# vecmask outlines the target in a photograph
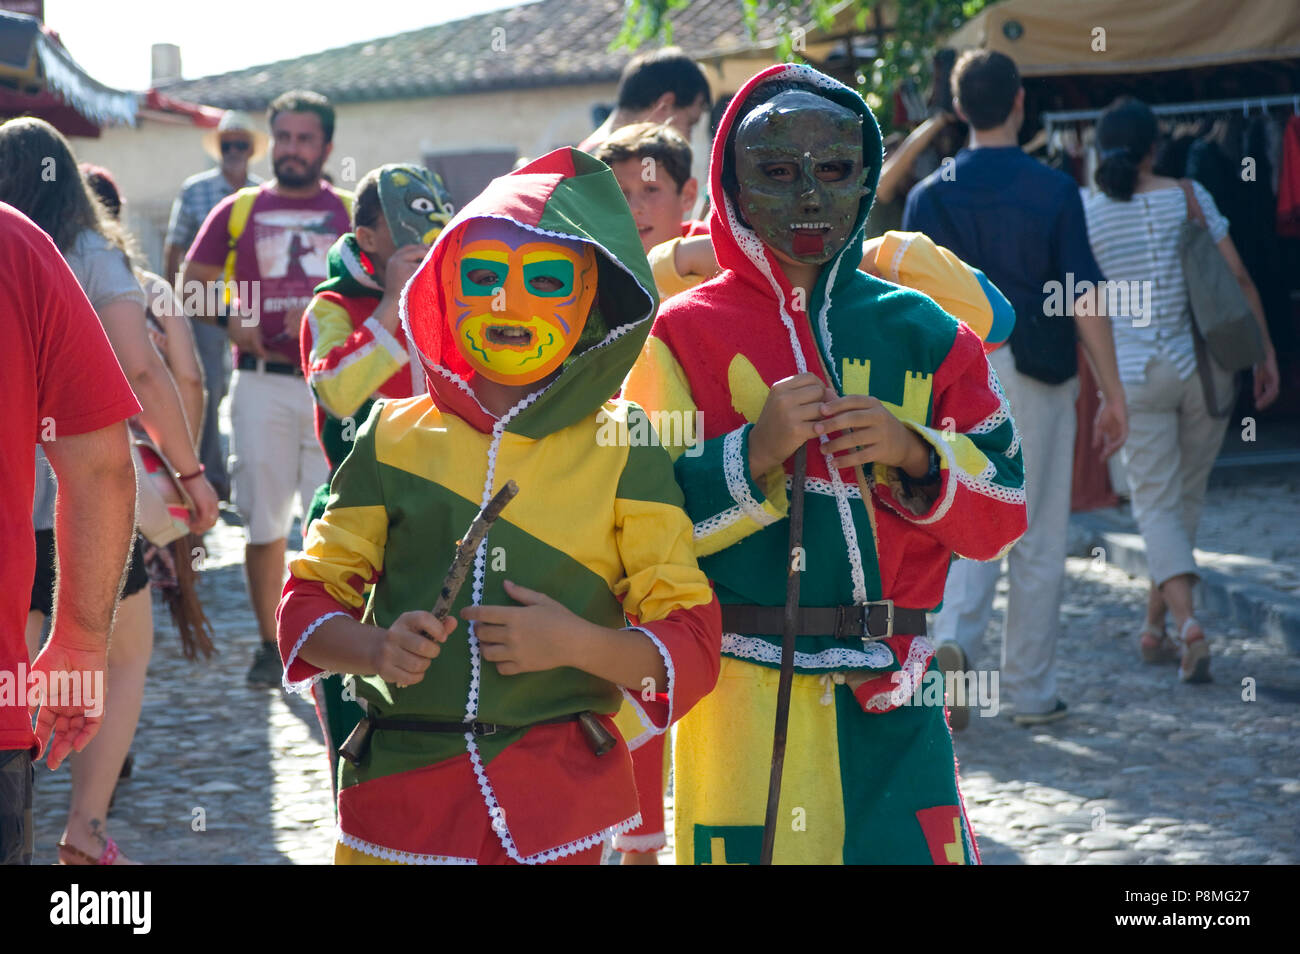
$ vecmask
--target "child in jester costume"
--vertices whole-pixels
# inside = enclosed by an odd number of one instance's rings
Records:
[[[350,449],[357,430],[376,398],[405,398],[426,392],[423,369],[399,322],[400,291],[418,267],[430,245],[450,219],[454,210],[440,176],[413,164],[387,164],[368,173],[359,182],[353,207],[353,231],[342,235],[328,252],[329,277],[315,289],[315,296],[304,313],[299,337],[302,369],[316,400],[314,425],[332,476]],[[363,714],[338,675],[315,683],[313,695],[326,743],[333,778],[337,767],[337,750]],[[328,482],[318,490],[307,515],[307,523],[324,513],[329,487]]]
[[[279,639],[289,684],[302,689],[329,671],[354,674],[370,730],[339,771],[339,863],[494,863],[595,862],[604,838],[640,822],[630,756],[610,717],[626,696],[659,733],[713,687],[719,662],[719,606],[695,561],[689,521],[667,452],[659,445],[601,440],[601,434],[647,432],[641,410],[613,396],[645,341],[658,302],[633,222],[609,168],[581,152],[563,148],[495,181],[447,226],[403,293],[403,326],[425,372],[429,394],[377,401],[333,480],[325,513],[311,525],[279,608]],[[510,479],[520,488],[475,553],[472,575],[442,621],[431,613],[460,538],[476,513]],[[613,736],[613,748],[598,755],[583,729],[585,712]]]
[[[953,749],[942,705],[909,705],[925,671],[934,668],[923,612],[939,604],[951,554],[989,561],[1003,554],[1025,529],[1022,459],[1013,421],[978,336],[925,296],[857,270],[864,224],[882,159],[876,120],[857,93],[808,67],[779,64],[753,77],[733,98],[715,140],[710,173],[713,207],[711,233],[723,274],[666,302],[623,392],[651,412],[704,413],[704,450],[675,458],[699,558],[723,604],[723,661],[717,689],[679,722],[675,746],[675,846],[678,863],[753,863],[759,859],[767,797],[787,569],[802,572],[790,717],[774,855],[777,863],[971,863],[979,860],[957,787]],[[802,547],[790,553],[787,488],[792,455],[808,446]]]

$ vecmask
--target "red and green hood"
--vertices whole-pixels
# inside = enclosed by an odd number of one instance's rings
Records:
[[[453,236],[473,218],[501,218],[542,235],[578,240],[590,244],[596,252],[599,272],[598,293],[582,335],[557,379],[519,404],[508,414],[504,430],[536,439],[570,425],[591,414],[618,391],[647,338],[658,301],[650,269],[628,206],[609,167],[581,151],[565,148],[554,151],[509,174],[495,179],[448,224],[403,292],[401,310],[404,326],[424,365],[428,386],[439,407],[456,414],[482,431],[491,431],[498,421],[473,396],[474,371],[462,357],[448,326],[446,294],[439,279],[442,260]]]
[[[860,95],[845,85],[810,67],[798,64],[776,64],[754,75],[731,99],[714,139],[709,172],[711,205],[710,232],[719,264],[767,294],[775,294],[790,306],[792,289],[772,253],[737,214],[722,185],[723,160],[734,127],[743,117],[746,101],[758,86],[770,83],[799,83],[862,116],[863,155],[864,165],[871,170],[868,182],[870,193],[861,203],[854,231],[841,253],[821,268],[821,274],[837,284],[851,280],[861,255],[866,219],[873,201],[883,159],[882,138],[874,116]],[[839,268],[840,262],[845,255],[850,255],[852,268]],[[807,310],[814,311],[810,301]]]

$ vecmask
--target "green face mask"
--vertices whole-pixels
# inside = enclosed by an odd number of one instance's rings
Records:
[[[390,164],[382,168],[379,180],[379,195],[384,217],[389,226],[395,247],[400,248],[412,244],[431,244],[452,217],[454,210],[445,186],[438,175],[422,167],[408,164]]]
[[[764,243],[792,260],[809,264],[825,264],[843,249],[853,231],[863,197],[869,193],[867,170],[863,168],[862,118],[847,108],[815,94],[799,90],[783,92],[755,108],[741,120],[735,139],[735,163],[740,211]]]

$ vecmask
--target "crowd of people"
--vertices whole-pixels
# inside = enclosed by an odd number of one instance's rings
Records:
[[[1184,681],[1209,679],[1209,637],[1195,617],[1193,541],[1210,466],[1223,439],[1232,375],[1202,353],[1186,289],[1178,234],[1186,218],[1203,222],[1260,328],[1253,398],[1261,409],[1277,396],[1278,371],[1259,299],[1209,192],[1153,173],[1157,131],[1150,109],[1135,99],[1114,104],[1098,126],[1097,194],[1021,150],[1024,94],[1014,62],[995,52],[966,53],[952,71],[952,107],[889,149],[862,96],[809,66],[773,65],[743,84],[716,119],[703,218],[689,137],[713,104],[701,69],[672,48],[632,61],[609,119],[580,145],[523,162],[457,211],[441,178],[418,164],[394,161],[365,174],[350,193],[326,181],[336,113],[323,95],[297,89],[269,104],[269,138],[244,114],[228,112],[206,142],[218,166],[184,181],[166,235],[164,279],[144,269],[110,170],[79,166],[68,143],[49,123],[24,117],[0,124],[0,238],[8,261],[0,319],[15,345],[1,358],[6,444],[36,449],[3,459],[2,564],[32,586],[23,641],[22,585],[5,598],[0,663],[43,680],[36,697],[0,706],[0,860],[30,861],[33,752],[53,769],[71,755],[73,790],[58,855],[64,864],[127,863],[106,824],[115,785],[129,764],[153,641],[152,588],[182,593],[169,604],[190,650],[209,646],[186,555],[228,502],[245,527],[245,581],[260,640],[247,683],[311,694],[320,720],[336,789],[337,863],[596,863],[608,838],[627,863],[652,863],[664,843],[664,785],[673,771],[679,863],[758,862],[768,835],[777,863],[978,863],[954,768],[952,732],[967,727],[970,699],[912,704],[927,673],[963,674],[987,626],[1004,555],[1011,575],[1000,662],[1005,703],[1024,726],[1065,717],[1055,678],[1081,348],[1102,393],[1093,447],[1101,460],[1120,450],[1152,569],[1147,618],[1136,637],[1144,661],[1177,662]],[[781,667],[792,672],[779,826],[764,830]],[[1160,292],[1141,322],[1106,312],[1105,280],[1153,281]],[[916,182],[917,158],[958,120],[971,135],[952,163]],[[472,553],[457,553],[465,528],[508,482],[519,490]],[[101,709],[55,692],[57,672],[101,673]],[[1062,318],[1044,309],[1051,283],[1087,288]],[[269,147],[273,179],[258,181],[248,165]],[[229,375],[229,454],[217,422]],[[783,605],[790,570],[803,581],[797,606]],[[285,565],[295,515],[304,549]],[[790,805],[816,818],[790,826]],[[163,511],[146,525],[146,497]]]

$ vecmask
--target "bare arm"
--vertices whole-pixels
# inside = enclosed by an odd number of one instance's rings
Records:
[[[1102,394],[1102,402],[1095,421],[1094,447],[1099,447],[1103,459],[1108,457],[1122,446],[1128,435],[1126,399],[1119,375],[1112,328],[1104,313],[1104,308],[1097,287],[1093,286],[1074,303],[1073,316],[1078,336]]]
[[[119,587],[123,577],[134,526],[136,485],[125,423],[120,422],[97,431],[76,435],[61,435],[43,446],[58,479],[55,528],[58,560],[55,613],[51,638],[70,637],[77,646],[105,643],[111,626]]]
[[[99,311],[99,317],[118,361],[142,408],[140,422],[174,467],[182,474],[189,474],[201,469],[190,435],[190,430],[177,388],[161,358],[149,339],[145,311],[134,301],[123,299],[108,304]],[[204,478],[199,477],[187,484],[186,489],[193,499],[196,509],[192,526],[196,532],[204,532],[212,526],[217,516],[217,503],[214,491]]]
[[[928,119],[911,132],[891,155],[883,163],[876,191],[876,201],[888,202],[893,200],[899,187],[911,170],[919,156],[941,130],[949,123],[951,118],[946,114],[941,113]]]
[[[203,264],[187,259],[182,272],[182,288],[186,291],[184,301],[192,317],[215,324],[217,315],[208,313],[207,307],[209,300],[215,300],[215,296],[207,293],[207,286],[222,279],[223,265]],[[225,329],[232,343],[244,351],[261,358],[267,357],[256,315],[240,316],[231,313]],[[190,294],[191,289],[204,288],[205,294]]]
[[[178,274],[184,261],[185,248],[168,243],[164,250],[164,271],[163,276],[168,282],[174,284],[180,279]]]
[[[45,451],[59,479],[56,512],[58,568],[51,637],[33,662],[32,671],[46,675],[45,685],[52,687],[38,698],[39,710],[33,708],[34,734],[51,770],[56,769],[70,752],[83,750],[97,733],[102,722],[108,638],[130,546],[135,516],[135,475],[124,424],[120,422],[87,434],[63,436],[45,443]],[[75,673],[95,687],[73,696],[53,691],[55,673]]]
[[[210,283],[218,281],[222,278],[223,269],[221,265],[207,264],[186,260],[181,270],[181,288],[184,293],[182,297],[190,316],[211,323],[215,323],[216,315],[207,314],[207,306],[208,295],[188,294],[188,290],[201,287],[205,288]]]
[[[197,448],[200,441],[206,402],[204,375],[197,351],[189,319],[178,311],[160,317],[165,330],[165,362],[173,378],[182,403],[192,444]]]
[[[1230,237],[1226,235],[1216,244],[1243,292],[1256,319],[1264,346],[1265,358],[1254,367],[1254,396],[1256,408],[1261,410],[1269,405],[1276,399],[1279,388],[1279,374],[1276,361],[1276,355],[1259,294]]]

